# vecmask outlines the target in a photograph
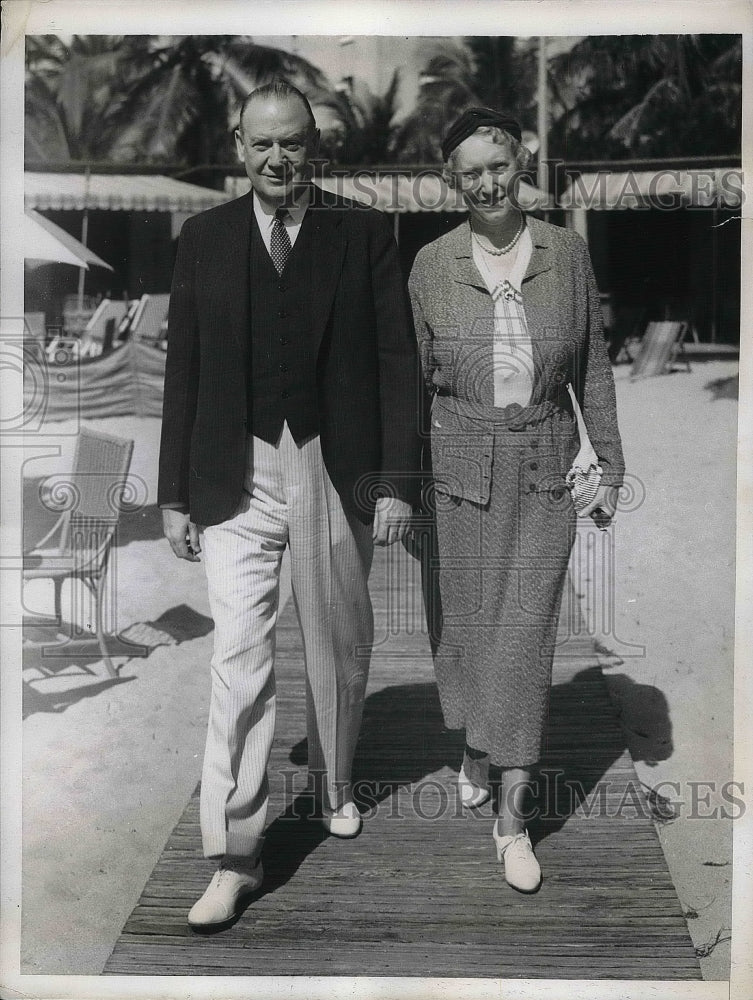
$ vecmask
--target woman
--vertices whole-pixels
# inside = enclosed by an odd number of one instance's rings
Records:
[[[470,219],[417,254],[409,283],[425,381],[432,396],[430,430],[442,619],[434,663],[446,726],[466,730],[466,749],[458,780],[462,803],[472,808],[487,802],[489,762],[502,767],[498,817],[492,835],[509,884],[524,893],[537,890],[542,876],[523,822],[531,768],[540,757],[560,603],[577,517],[565,479],[580,445],[568,384],[578,401],[603,473],[596,496],[581,512],[609,520],[613,516],[624,465],[616,418],[614,385],[603,335],[598,294],[586,245],[577,234],[523,215],[516,200],[516,179],[531,157],[521,143],[521,127],[510,115],[476,107],[463,113],[448,131],[443,147],[447,179],[461,188]]]

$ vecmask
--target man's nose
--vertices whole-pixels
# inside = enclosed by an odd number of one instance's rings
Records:
[[[269,158],[270,165],[274,167],[280,167],[284,165],[285,159],[283,155],[283,151],[279,143],[274,143],[271,148]]]

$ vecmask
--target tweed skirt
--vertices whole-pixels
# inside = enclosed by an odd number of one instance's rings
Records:
[[[465,728],[467,744],[490,755],[491,763],[505,767],[522,767],[535,763],[541,756],[560,606],[570,553],[575,539],[576,514],[564,481],[562,435],[572,436],[572,420],[554,417],[520,431],[502,422],[493,426],[493,452],[488,501],[484,504],[447,493],[435,493],[436,547],[434,565],[441,604],[441,625],[437,630],[434,663],[444,720],[449,729]]]

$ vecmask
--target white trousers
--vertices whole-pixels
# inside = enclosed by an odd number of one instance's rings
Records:
[[[277,446],[249,436],[245,490],[241,506],[230,520],[205,528],[203,548],[210,606],[215,625],[210,712],[202,778],[200,812],[204,856],[233,855],[255,857],[260,853],[267,812],[268,788],[267,768],[273,740],[275,720],[274,656],[281,560],[286,544],[290,549],[292,591],[303,637],[307,712],[308,768],[324,807],[337,810],[347,797],[353,757],[361,720],[373,635],[373,614],[367,585],[373,551],[371,527],[347,515],[324,467],[318,435],[297,446],[286,424]]]

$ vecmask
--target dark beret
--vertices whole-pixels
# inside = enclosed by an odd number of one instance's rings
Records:
[[[510,114],[483,107],[474,107],[466,110],[454,121],[447,131],[441,146],[443,158],[446,161],[453,150],[480,127],[485,126],[492,126],[500,128],[511,135],[520,142],[522,138],[520,123]]]

